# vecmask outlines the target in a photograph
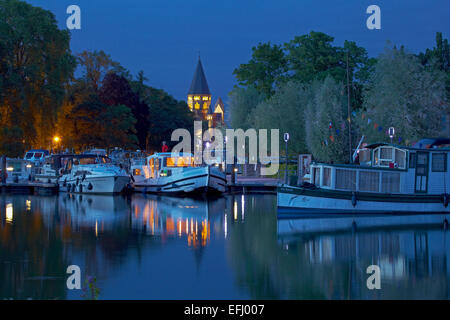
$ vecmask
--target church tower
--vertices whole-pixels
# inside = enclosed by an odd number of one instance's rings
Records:
[[[205,75],[201,61],[199,56],[198,63],[194,75],[188,94],[188,104],[190,111],[194,112],[196,116],[203,120],[207,120],[207,116],[211,103],[211,95]]]

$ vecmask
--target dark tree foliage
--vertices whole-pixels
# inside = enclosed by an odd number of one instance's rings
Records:
[[[150,117],[151,121],[149,130],[148,149],[151,151],[160,151],[162,141],[166,141],[170,147],[174,145],[171,141],[172,132],[176,129],[182,128],[190,131],[193,138],[193,130],[194,118],[187,105],[184,101],[178,101],[164,91],[159,89],[149,87],[146,89],[145,100],[150,108]]]
[[[443,39],[442,32],[436,32],[436,47],[430,49],[426,49],[425,53],[420,53],[418,56],[422,64],[428,68],[441,70],[447,74],[446,83],[447,98],[450,99],[450,45],[448,39]]]
[[[133,133],[135,120],[129,108],[123,105],[117,105],[109,106],[105,104],[95,95],[91,95],[84,101],[74,107],[66,117],[67,124],[66,133],[72,137],[72,143],[75,148],[80,149],[99,146],[106,147],[135,147],[137,140]]]
[[[99,90],[99,96],[101,101],[109,106],[120,105],[124,105],[128,107],[136,120],[135,129],[138,140],[139,147],[142,149],[146,148],[147,137],[149,129],[149,108],[147,104],[141,101],[139,96],[132,89],[128,80],[123,76],[118,75],[114,72],[110,72],[105,77],[102,83],[102,86]]]
[[[76,65],[75,59],[71,54],[69,45],[70,35],[67,30],[59,30],[55,17],[51,12],[19,0],[0,0],[0,65],[1,75],[0,85],[1,89],[0,100],[0,124],[2,128],[6,127],[14,131],[19,127],[22,132],[22,146],[17,149],[7,149],[8,155],[20,155],[24,149],[32,146],[39,147],[47,147],[51,139],[56,124],[58,111],[64,99],[65,93],[65,87],[72,76]]]
[[[343,47],[333,45],[334,38],[321,32],[312,31],[308,34],[296,37],[283,45],[273,45],[266,43],[260,44],[252,49],[252,59],[246,64],[241,64],[233,73],[241,86],[248,87],[254,87],[262,94],[269,98],[276,92],[281,85],[293,80],[298,83],[309,84],[316,80],[323,80],[329,76],[333,77],[337,81],[346,84],[347,78],[347,60],[349,72],[349,81],[351,88],[351,100],[353,109],[359,109],[362,105],[362,88],[368,77],[370,70],[375,63],[374,59],[369,59],[365,49],[357,46],[355,42],[345,41]]]
[[[276,86],[282,79],[285,74],[287,68],[285,55],[281,46],[275,45],[272,46],[270,43],[261,43],[256,47],[252,47],[252,59],[246,64],[241,64],[233,73],[241,85],[255,87],[265,95],[269,97],[273,94]]]

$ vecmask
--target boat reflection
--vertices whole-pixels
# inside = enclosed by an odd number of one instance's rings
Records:
[[[165,240],[165,239],[176,236],[180,238],[186,238],[188,245],[193,247],[206,246],[210,240],[211,234],[211,220],[216,220],[221,213],[225,210],[225,199],[220,198],[212,202],[196,200],[191,198],[164,197],[155,195],[148,195],[136,194],[133,198],[131,208],[133,216],[132,223],[132,228],[145,231],[144,232],[153,236],[158,236]]]
[[[0,297],[19,299],[35,298],[44,299],[80,299],[80,294],[68,291],[66,287],[66,268],[72,264],[79,265],[84,276],[95,275],[99,277],[99,283],[105,281],[127,263],[140,263],[143,250],[149,254],[170,242],[181,240],[184,246],[194,249],[195,260],[199,263],[202,255],[201,249],[207,246],[214,231],[211,225],[220,221],[226,202],[223,198],[212,202],[187,199],[137,195],[132,197],[92,195],[76,195],[64,194],[58,196],[0,195],[0,284]],[[221,227],[216,225],[216,230],[220,234]]]
[[[449,299],[450,251],[450,234],[444,227],[442,222],[450,217],[442,215],[406,215],[401,217],[383,216],[309,218],[290,220],[277,220],[277,232],[279,248],[289,254],[295,254],[307,265],[312,268],[311,275],[320,277],[324,280],[316,283],[326,298],[342,298],[365,299],[378,298],[387,299],[412,298]],[[368,290],[366,286],[368,275],[366,270],[369,265],[379,265],[381,272],[382,290]],[[342,278],[348,279],[346,283],[342,283]]]

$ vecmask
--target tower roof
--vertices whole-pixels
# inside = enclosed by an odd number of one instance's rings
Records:
[[[209,95],[210,91],[208,85],[204,72],[202,64],[200,58],[199,58],[198,62],[190,88],[188,94],[205,94]]]
[[[223,112],[224,110],[224,104],[221,98],[220,96],[216,101],[214,105],[211,104],[210,107],[209,112],[213,114],[216,109],[218,105],[219,105]]]

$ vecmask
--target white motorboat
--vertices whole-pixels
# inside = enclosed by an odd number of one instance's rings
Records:
[[[58,179],[60,191],[74,193],[85,193],[106,194],[119,193],[123,191],[130,181],[130,176],[121,168],[112,164],[110,159],[104,156],[92,154],[84,154],[80,155],[75,155],[68,160],[65,167],[61,171],[62,176]]]
[[[131,167],[131,171],[134,190],[145,193],[179,193],[183,194],[188,193],[203,193],[208,192],[223,193],[226,188],[226,175],[216,166],[196,166],[194,163],[194,157],[189,153],[176,154],[168,153],[157,153],[145,159],[138,160],[133,162]]]
[[[41,166],[35,168],[34,180],[45,183],[58,183],[58,179],[60,178],[62,170],[70,159],[77,156],[73,154],[55,154],[46,157]]]
[[[424,213],[450,213],[449,200],[450,175],[446,173],[450,166],[449,161],[450,149],[445,147],[428,149],[403,147],[391,144],[379,143],[367,146],[359,152],[360,164],[351,165],[315,163],[311,165],[311,183],[300,186],[295,186],[284,184],[278,186],[277,195],[277,203],[279,214],[296,216],[300,213],[337,213],[341,214],[350,213],[405,213],[409,212]]]

